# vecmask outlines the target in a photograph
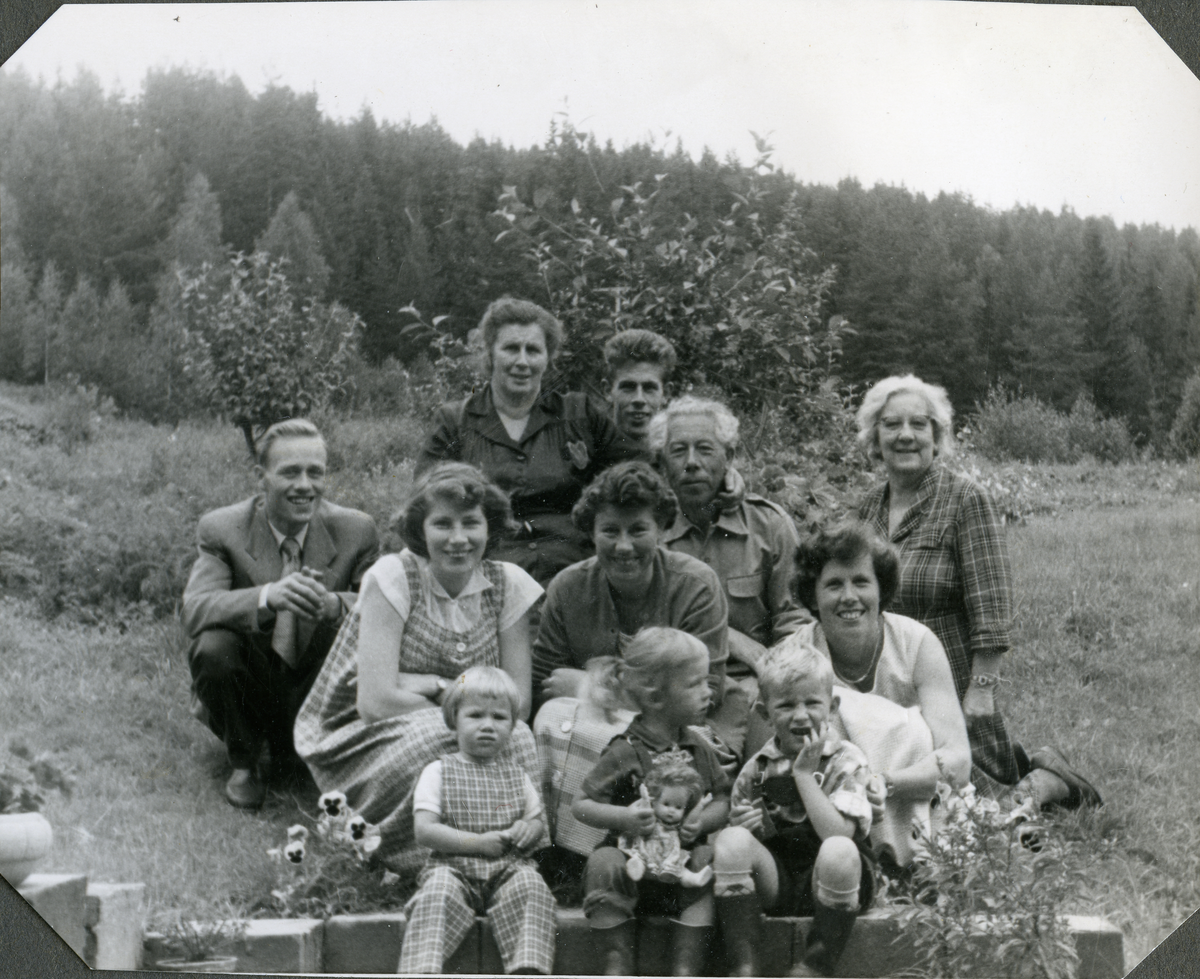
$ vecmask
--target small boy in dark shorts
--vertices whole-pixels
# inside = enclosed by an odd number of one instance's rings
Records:
[[[805,976],[832,975],[858,914],[869,906],[874,892],[874,860],[868,838],[873,813],[865,791],[869,775],[867,757],[851,742],[830,739],[829,715],[836,707],[831,664],[815,648],[808,646],[785,653],[773,653],[760,670],[758,711],[770,721],[776,735],[743,766],[732,792],[730,824],[716,839],[714,861],[714,895],[733,976],[758,976],[755,953],[761,932],[761,911],[780,916],[813,916],[814,923],[804,959],[791,974]]]

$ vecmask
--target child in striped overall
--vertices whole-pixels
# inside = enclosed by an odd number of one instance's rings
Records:
[[[497,757],[509,740],[521,701],[517,687],[507,673],[494,667],[472,667],[456,680],[442,701],[446,724],[457,733],[459,750],[425,767],[414,790],[414,834],[418,843],[433,850],[419,877],[419,889],[406,907],[408,920],[398,968],[399,973],[440,973],[482,912],[489,916],[506,973],[551,973],[555,949],[555,901],[528,854],[546,844],[541,798],[528,775],[514,763]]]

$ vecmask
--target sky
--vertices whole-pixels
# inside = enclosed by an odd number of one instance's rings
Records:
[[[413,2],[75,5],[62,7],[5,65],[53,81],[87,67],[107,89],[136,97],[148,69],[184,66],[238,76],[253,93],[272,83],[317,93],[322,112],[346,120],[368,107],[378,121],[425,123],[432,117],[461,144],[478,135],[522,147],[543,142],[554,114],[566,111],[574,125],[620,147],[640,140],[698,155],[704,148],[753,160],[753,132],[770,136],[776,163],[804,182],[832,185],[849,176],[869,187],[880,181],[930,195],[959,191],[999,211],[1017,204],[1111,216],[1116,222],[1200,228],[1200,83],[1135,8],[929,0],[420,0]]]

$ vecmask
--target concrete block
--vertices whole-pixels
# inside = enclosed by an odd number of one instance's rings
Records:
[[[455,953],[444,962],[443,968],[445,974],[465,975],[476,975],[481,974],[481,919],[477,918],[475,923]]]
[[[793,949],[797,941],[797,932],[796,919],[787,918],[765,917],[761,933],[761,938],[757,951],[757,962],[760,975],[768,977],[783,976],[791,969]],[[720,975],[726,974],[727,970],[723,968],[716,973]],[[723,939],[719,954],[723,955]],[[798,939],[802,946],[803,940],[802,934]]]
[[[142,907],[145,885],[141,883],[125,884],[108,884],[94,883],[87,886],[86,894],[89,947],[88,965],[94,969],[119,970],[137,970],[141,967],[143,934]]]
[[[581,908],[556,910],[556,923],[557,929],[554,973],[562,975],[584,975],[595,974],[599,968],[597,951],[592,939],[590,927]]]
[[[661,917],[647,917],[638,919],[636,933],[636,951],[635,955],[636,973],[641,976],[671,976],[671,940],[669,919]]]
[[[1123,949],[1123,934],[1119,928],[1100,917],[1090,916],[1067,916],[1067,922],[1076,941],[1076,951],[1079,956],[1078,979],[1118,979],[1125,975]]]
[[[402,912],[373,914],[336,916],[326,920],[324,935],[323,972],[328,973],[396,974],[405,928],[405,917]]]
[[[260,919],[247,921],[245,935],[235,944],[234,953],[238,958],[238,971],[252,973],[307,972],[320,972],[322,968],[324,922],[316,919]]]
[[[21,895],[78,956],[84,957],[86,942],[86,897],[87,881],[85,875],[58,874],[30,874],[17,889]]]
[[[896,940],[901,934],[900,923],[884,911],[877,909],[861,916],[856,922],[848,944],[838,964],[839,973],[849,976],[871,976],[880,977],[900,974],[916,965],[916,953],[910,943]],[[806,937],[811,925],[811,918],[801,919]],[[802,957],[804,948],[798,948],[795,954]]]

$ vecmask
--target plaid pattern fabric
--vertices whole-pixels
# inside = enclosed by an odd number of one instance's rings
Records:
[[[602,712],[574,698],[555,698],[545,703],[534,720],[533,733],[541,766],[540,786],[546,806],[547,819],[553,841],[557,846],[588,856],[605,838],[608,831],[580,823],[571,812],[572,803],[581,791],[582,784],[612,739],[626,730],[632,718],[629,711],[619,711],[616,719],[610,722]]]
[[[350,806],[381,829],[380,855],[395,871],[417,870],[430,851],[416,846],[413,836],[412,791],[424,766],[457,749],[457,737],[446,727],[440,708],[429,707],[368,724],[357,715],[357,647],[361,611],[357,606],[343,625],[322,669],[298,715],[294,731],[296,749],[309,768],[322,791],[344,791]],[[399,657],[403,670],[434,673],[453,679],[461,673],[456,645],[459,641],[490,665],[498,665],[498,624],[503,594],[503,571],[485,560],[483,569],[495,586],[484,593],[485,613],[470,634],[448,633],[452,642],[436,644],[443,630],[429,622],[418,576],[409,575],[411,606]],[[502,756],[519,764],[537,784],[540,774],[532,733],[519,721]]]
[[[442,823],[473,834],[507,829],[521,816],[525,808],[525,797],[522,771],[510,761],[498,760],[487,766],[472,763],[452,754],[442,758]],[[455,867],[470,879],[487,880],[503,866],[513,860],[512,856],[493,858],[433,853],[430,860]]]
[[[734,784],[730,808],[741,806],[760,806],[764,816],[762,828],[757,835],[766,840],[808,823],[808,816],[792,775],[793,758],[783,754],[774,736],[746,763]],[[814,776],[824,793],[839,813],[856,822],[855,840],[866,840],[871,830],[872,812],[866,794],[866,782],[869,776],[869,764],[863,751],[850,741],[826,741],[820,769]]]
[[[975,653],[1008,651],[1013,604],[1011,571],[1002,519],[986,491],[970,480],[934,464],[918,486],[918,502],[908,511],[894,534],[888,535],[889,491],[886,483],[869,493],[858,513],[900,551],[900,584],[889,611],[918,620],[932,630],[945,648],[960,700],[966,693]],[[1015,757],[1001,720],[998,724],[982,724],[969,731],[973,760],[992,777],[1012,785],[1019,779]]]
[[[528,861],[510,863],[487,881],[470,880],[454,867],[433,863],[421,873],[419,889],[404,910],[408,920],[398,966],[398,974],[421,974],[442,973],[445,960],[453,954],[472,927],[477,914],[488,913],[506,973],[521,969],[534,969],[545,975],[552,972],[556,938],[555,901],[544,881]]]
[[[889,496],[886,483],[871,492],[858,511],[886,539],[890,539],[900,552],[900,585],[888,610],[921,621],[937,635],[949,657],[960,699],[969,681],[972,656],[977,652],[1006,651],[1009,647],[1013,603],[1011,573],[1004,530],[1000,516],[986,491],[972,481],[934,465],[918,487],[919,498],[892,536],[887,533]]]
[[[993,798],[999,798],[1020,780],[1020,773],[1013,746],[1000,713],[996,711],[989,715],[966,718],[972,756],[972,782],[980,792]]]
[[[480,568],[493,587],[481,593],[482,611],[478,625],[466,634],[458,633],[437,624],[428,616],[420,572],[414,556],[406,550],[401,556],[407,578],[410,598],[410,614],[405,624],[400,663],[401,672],[438,674],[453,680],[470,666],[500,666],[498,627],[504,597],[505,581],[503,570],[496,562],[484,560]]]

